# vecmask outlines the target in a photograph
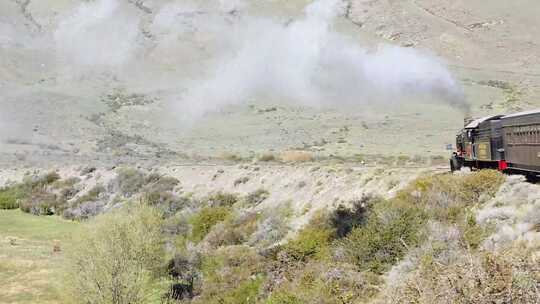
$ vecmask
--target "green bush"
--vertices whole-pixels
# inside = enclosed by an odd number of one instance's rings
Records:
[[[146,181],[144,173],[138,170],[131,168],[122,168],[118,170],[118,172],[115,181],[120,191],[125,197],[129,197],[139,192],[141,188],[145,185]]]
[[[254,212],[247,212],[236,216],[230,216],[210,232],[206,238],[207,242],[214,247],[217,247],[229,245],[240,245],[248,241],[253,233],[257,230],[258,226],[259,214]]]
[[[20,203],[20,209],[24,212],[30,213],[34,215],[53,215],[58,204],[56,195],[48,192],[44,190],[36,190],[31,193],[29,197],[22,199]]]
[[[289,256],[298,261],[306,261],[311,258],[320,258],[328,255],[330,242],[334,233],[331,229],[322,229],[309,227],[300,231],[297,237],[283,246],[283,251]]]
[[[217,192],[206,199],[209,206],[216,207],[230,207],[236,203],[237,203],[239,199],[237,195],[236,194],[221,192]]]
[[[164,243],[162,235],[162,224],[161,215],[153,208],[140,205],[131,205],[129,207],[99,216],[84,226],[76,233],[71,246],[67,250],[67,262],[65,284],[66,302],[83,303],[106,304],[112,303],[123,304],[147,303],[149,299],[155,291],[157,278],[160,273],[164,260]]]
[[[106,191],[105,187],[99,184],[97,185],[96,185],[92,188],[85,194],[81,196],[75,201],[74,205],[79,205],[86,202],[98,200],[102,194],[106,192]]]
[[[370,214],[367,223],[363,226],[353,229],[351,233],[342,241],[342,246],[351,262],[363,270],[370,270],[376,273],[382,273],[387,270],[406,254],[407,250],[420,242],[420,232],[426,221],[426,217],[422,210],[414,206],[395,200],[378,203],[374,208],[374,212]]]
[[[460,229],[463,233],[463,240],[466,246],[472,249],[477,249],[481,244],[489,235],[489,227],[482,226],[477,223],[474,214],[469,213],[464,220],[464,224],[461,225]]]
[[[198,242],[202,240],[210,231],[213,226],[222,221],[225,220],[230,213],[230,209],[227,207],[206,207],[202,209],[190,219],[190,223],[192,226],[191,240]]]
[[[272,294],[265,303],[266,304],[309,304],[302,301],[295,295],[291,293],[284,291],[279,291],[272,293]]]
[[[263,281],[263,278],[259,277],[260,278],[249,279],[243,282],[237,287],[229,291],[225,291],[221,299],[216,299],[215,303],[226,304],[256,304],[259,291]]]
[[[254,250],[247,246],[229,246],[220,248],[207,254],[203,259],[202,268],[202,273],[203,281],[199,291],[200,295],[195,299],[193,303],[210,304],[226,303],[230,304],[241,303],[256,303],[257,297],[260,288],[263,282],[263,278],[262,274],[265,266],[262,257]]]
[[[377,285],[381,284],[381,280],[371,280],[366,274],[361,272],[353,265],[336,262],[335,260],[319,261],[314,260],[295,269],[284,277],[274,279],[271,283],[277,283],[277,286],[271,290],[275,290],[269,297],[266,303],[289,303],[288,301],[297,301],[301,303],[344,304],[365,303],[380,290]],[[289,295],[295,295],[292,300]]]
[[[11,186],[13,187],[9,187],[2,189],[0,189],[0,209],[15,209],[19,208],[19,204],[21,199],[25,198],[25,194],[23,190],[20,186]]]
[[[369,197],[364,197],[357,201],[353,201],[350,209],[342,205],[338,206],[330,215],[330,221],[331,225],[335,228],[336,232],[336,237],[341,238],[346,236],[355,228],[364,225],[367,221],[368,216],[369,212],[369,208],[375,203],[373,198]]]
[[[32,194],[35,193],[43,194],[46,187],[58,181],[61,177],[55,171],[38,176],[28,176],[24,178],[22,183],[0,189],[0,209],[14,209],[18,208],[23,204],[23,200],[26,200],[22,209],[27,212],[31,209],[29,205],[35,205],[39,202],[35,201],[40,195],[34,195],[34,198],[31,198]],[[31,202],[27,201],[31,199]]]
[[[466,198],[467,199],[474,202],[479,200],[482,195],[486,195],[488,197],[493,197],[497,192],[505,179],[504,175],[500,172],[496,170],[482,170],[471,174],[467,175],[463,177],[462,181],[464,193],[467,193]]]
[[[465,175],[440,174],[420,177],[414,181],[407,187],[397,194],[397,198],[404,201],[421,205],[434,219],[444,222],[455,223],[466,216],[466,211],[472,206],[480,204],[484,201],[494,196],[504,181],[504,175],[498,171],[492,170],[481,170],[481,171]]]
[[[56,172],[49,172],[39,178],[38,182],[42,184],[43,185],[49,185],[61,179],[61,176]]]

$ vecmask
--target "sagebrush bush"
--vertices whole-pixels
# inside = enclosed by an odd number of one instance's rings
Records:
[[[163,264],[164,256],[164,244],[162,234],[162,223],[161,216],[155,209],[138,204],[99,216],[84,226],[75,235],[71,247],[68,248],[65,286],[66,300],[73,303],[116,304],[126,304],[147,303],[154,290],[157,277]]]
[[[311,261],[303,267],[298,267],[297,269],[286,275],[286,278],[273,278],[274,281],[281,282],[270,295],[266,303],[296,303],[346,304],[363,303],[378,292],[378,287],[373,285],[365,278],[363,273],[359,272],[354,265],[337,263],[333,261]]]
[[[43,175],[39,176],[35,182],[37,184],[42,186],[45,185],[49,185],[61,179],[61,176],[56,172],[50,172]]]
[[[191,239],[196,242],[201,241],[210,231],[213,226],[223,221],[228,217],[230,213],[230,209],[227,207],[204,207],[190,219],[190,223],[192,227]]]
[[[465,196],[465,197],[474,202],[480,200],[481,196],[485,195],[489,198],[493,197],[497,192],[504,181],[505,177],[502,173],[496,170],[483,170],[464,176],[462,181],[464,192],[470,194]]]
[[[244,203],[249,207],[252,207],[257,205],[261,203],[267,199],[270,195],[270,194],[267,190],[263,189],[259,189],[249,193],[244,199]]]
[[[245,243],[249,240],[251,236],[256,230],[258,226],[259,214],[252,212],[246,212],[235,216],[230,216],[222,222],[214,226],[205,239],[210,245],[217,248],[217,247],[229,245],[240,245]]]
[[[275,213],[273,212],[263,216],[258,222],[256,229],[250,237],[248,241],[249,245],[263,247],[270,246],[282,240],[286,235],[290,229],[287,222],[287,217],[282,213]]]
[[[245,303],[256,303],[263,277],[264,266],[263,259],[255,250],[247,246],[229,246],[222,247],[205,256],[202,265],[203,282],[200,288],[200,296],[194,299],[193,303],[209,304],[228,303],[226,304]]]
[[[382,296],[382,303],[417,303],[421,304],[436,303],[470,303],[477,304],[500,303],[537,303],[540,296],[540,265],[534,260],[531,249],[518,247],[505,252],[473,254],[465,251],[454,254],[456,258],[448,263],[435,263],[430,259],[425,259],[419,270],[412,273],[403,284],[395,286]]]
[[[468,208],[482,203],[483,201],[493,197],[504,181],[504,175],[498,171],[492,170],[481,170],[481,171],[465,175],[440,174],[420,177],[414,181],[407,187],[398,193],[397,197],[402,200],[419,204],[434,218],[441,221],[454,223],[464,216]]]
[[[358,266],[360,269],[372,271],[376,273],[382,273],[386,271],[394,264],[405,255],[409,248],[416,246],[420,241],[421,231],[426,221],[426,217],[422,210],[413,205],[394,200],[382,202],[374,206],[374,211],[370,214],[366,224],[357,228],[353,229],[350,233],[341,243],[346,254],[352,263]]]
[[[101,212],[103,208],[106,203],[105,201],[107,192],[104,186],[97,184],[85,193],[69,204],[66,204],[62,209],[62,216],[67,219],[74,220],[84,220],[97,215]]]
[[[145,177],[144,173],[136,169],[130,168],[120,168],[117,172],[117,176],[112,184],[126,197],[130,197],[140,191],[147,181]]]
[[[230,207],[239,201],[239,199],[238,195],[230,193],[222,192],[221,191],[209,196],[206,200],[208,205],[212,207]]]

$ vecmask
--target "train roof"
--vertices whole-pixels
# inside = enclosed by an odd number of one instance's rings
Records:
[[[512,114],[510,114],[503,117],[505,118],[509,118],[521,116],[525,116],[535,114],[540,114],[540,109],[534,109],[536,110],[532,110],[520,112]]]
[[[476,128],[482,123],[486,121],[498,119],[499,119],[504,116],[502,115],[490,115],[492,116],[488,116],[484,117],[474,120],[465,126],[465,129],[471,129]]]

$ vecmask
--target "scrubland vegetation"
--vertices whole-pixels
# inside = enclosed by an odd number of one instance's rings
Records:
[[[440,174],[420,177],[398,192],[393,198],[363,197],[343,204],[332,210],[318,210],[307,225],[292,234],[290,223],[294,214],[285,208],[261,209],[256,207],[270,194],[264,188],[246,195],[218,192],[201,199],[174,191],[181,181],[155,174],[146,174],[133,169],[121,169],[109,185],[99,185],[85,193],[78,193],[76,179],[63,180],[53,174],[31,179],[0,190],[0,200],[4,209],[17,208],[38,215],[56,214],[82,222],[65,248],[64,271],[66,285],[62,290],[62,301],[78,303],[251,303],[278,304],[319,303],[534,303],[540,296],[539,240],[532,235],[525,240],[517,238],[502,243],[495,249],[486,245],[498,232],[501,219],[479,220],[478,215],[491,206],[506,179],[501,173],[489,170],[460,175]],[[94,208],[87,212],[80,209],[90,203]],[[527,229],[537,233],[537,226],[531,225]]]

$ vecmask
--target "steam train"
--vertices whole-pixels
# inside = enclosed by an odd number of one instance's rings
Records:
[[[493,115],[470,121],[466,125],[456,136],[456,149],[450,161],[450,167],[452,171],[459,170],[463,167],[468,167],[473,170],[489,168],[496,169],[508,173],[523,174],[531,181],[537,181],[540,174],[540,109],[507,115]]]

